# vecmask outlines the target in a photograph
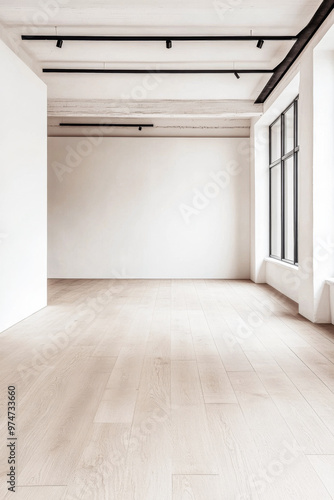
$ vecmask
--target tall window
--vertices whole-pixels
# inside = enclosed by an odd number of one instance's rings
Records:
[[[298,154],[299,150],[298,131],[298,96],[289,106],[273,123],[270,127],[270,150],[269,154],[270,158],[270,256],[277,259],[296,265],[298,262]]]

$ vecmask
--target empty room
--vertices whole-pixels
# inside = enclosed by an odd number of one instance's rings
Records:
[[[167,3],[157,0],[0,0],[0,499],[22,500],[334,500],[334,0],[173,0]]]

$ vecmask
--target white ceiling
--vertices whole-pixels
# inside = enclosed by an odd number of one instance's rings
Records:
[[[260,51],[253,42],[173,42],[172,50],[167,50],[164,43],[156,42],[64,42],[63,49],[58,49],[53,41],[20,41],[21,34],[106,35],[249,35],[252,31],[253,35],[295,35],[306,26],[321,3],[321,0],[174,0],[96,0],[55,0],[51,2],[35,0],[0,0],[0,21],[18,46],[30,55],[40,67],[119,68],[184,68],[273,69],[287,54],[294,42],[266,42]],[[158,84],[147,84],[146,75],[84,75],[44,74],[43,78],[48,85],[48,94],[51,99],[157,99],[219,99],[247,99],[255,100],[271,75],[243,75],[239,81],[232,75],[162,75]]]
[[[0,5],[2,22],[13,25],[78,26],[141,27],[145,26],[149,29],[162,26],[170,28],[217,27],[224,29],[231,29],[240,33],[244,30],[262,28],[270,30],[277,30],[281,33],[300,31],[308,21],[321,2],[314,0],[184,0],[122,0],[79,0],[56,0],[50,3],[51,7],[47,15],[43,15],[46,9],[42,7],[49,4],[45,1],[35,0],[1,0]]]

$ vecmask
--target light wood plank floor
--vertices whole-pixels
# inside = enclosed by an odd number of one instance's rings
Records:
[[[245,281],[187,280],[49,280],[49,306],[0,335],[1,370],[0,387],[0,498],[70,500],[325,500],[334,497],[334,327],[312,324],[298,315],[296,305],[269,287]],[[10,384],[17,386],[18,487],[15,495],[7,491],[7,388]]]

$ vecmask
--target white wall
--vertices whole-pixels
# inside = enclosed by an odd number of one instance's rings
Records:
[[[293,300],[297,301],[299,287],[296,283],[296,274],[299,270],[290,265],[286,265],[274,259],[268,259],[269,255],[269,126],[286,108],[295,98],[298,94],[300,89],[300,77],[298,73],[289,83],[284,91],[260,119],[253,121],[251,132],[252,150],[251,163],[251,195],[252,203],[251,218],[252,222],[251,245],[251,279],[256,283],[267,283]]]
[[[46,85],[0,40],[0,54],[1,64],[0,89],[0,236],[0,332],[45,306],[47,301],[46,286],[47,260],[46,256],[47,226],[47,139],[46,135],[47,117],[47,102]]]
[[[64,138],[49,138],[49,240],[49,277],[72,278],[249,278],[249,151],[244,151],[245,139],[135,138]]]
[[[273,259],[267,258],[265,262],[265,282],[294,301],[298,303],[299,301],[299,292],[300,284],[298,267],[280,261],[276,261]]]
[[[334,48],[334,12],[328,18],[289,72],[273,93],[265,104],[264,115],[258,120],[254,120],[252,126],[252,147],[254,151],[251,168],[252,174],[251,182],[252,190],[252,219],[251,278],[257,282],[266,282],[297,302],[300,314],[315,322],[331,322],[329,291],[326,280],[334,276],[334,207],[333,200],[334,182],[333,165],[334,157],[333,148],[334,120],[333,116]],[[268,258],[269,242],[268,224],[261,225],[261,212],[269,212],[268,195],[268,181],[264,182],[267,175],[263,167],[268,161],[268,144],[261,145],[262,132],[283,110],[299,92],[299,99],[299,220],[298,234],[299,246],[299,265],[295,268]],[[264,248],[263,240],[267,242]]]
[[[316,50],[314,52],[314,59],[313,63],[314,71],[313,113],[314,133],[313,162],[313,189],[314,207],[313,211],[314,271],[314,312],[317,322],[331,322],[329,290],[326,280],[334,277],[334,203],[333,199],[334,187],[334,150],[333,146],[334,130],[334,50]]]

